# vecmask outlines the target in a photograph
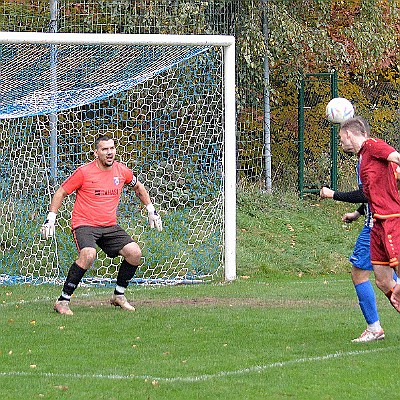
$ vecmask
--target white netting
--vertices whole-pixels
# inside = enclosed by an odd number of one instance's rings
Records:
[[[107,98],[113,95],[129,89],[138,84],[204,51],[204,47],[189,48],[184,46],[160,46],[156,49],[152,46],[78,45],[70,46],[64,45],[22,44],[17,46],[10,44],[1,44],[0,49],[1,53],[0,70],[0,119],[46,114],[56,112],[83,105]],[[10,80],[10,67],[12,65],[12,79]]]
[[[164,230],[160,234],[148,228],[146,212],[137,198],[128,191],[123,194],[119,210],[119,221],[143,248],[143,263],[136,276],[136,282],[195,282],[220,275],[224,257],[224,175],[223,160],[224,144],[223,52],[217,47],[122,45],[82,45],[0,44],[0,139],[2,143],[0,158],[0,254],[1,260],[0,283],[27,281],[38,282],[61,282],[77,253],[69,227],[73,196],[66,198],[59,213],[55,240],[47,242],[40,238],[39,231],[47,212],[50,198],[60,183],[78,166],[92,159],[94,139],[101,133],[109,133],[116,139],[118,159],[129,165],[147,188],[163,219]],[[86,277],[86,283],[105,284],[115,279],[115,269],[121,260],[108,258],[100,251],[96,262]]]

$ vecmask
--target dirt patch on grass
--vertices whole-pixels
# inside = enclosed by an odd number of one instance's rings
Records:
[[[184,306],[207,307],[240,307],[263,308],[301,308],[310,306],[326,308],[331,307],[334,303],[328,300],[320,301],[281,299],[283,300],[271,299],[267,299],[263,300],[255,298],[226,298],[210,297],[188,298],[155,299],[137,300],[128,298],[136,308],[143,307],[165,307]],[[86,299],[79,298],[73,299],[73,303],[81,305],[93,307],[107,305],[109,304],[109,299]]]

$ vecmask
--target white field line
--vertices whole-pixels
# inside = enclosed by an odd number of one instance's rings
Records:
[[[21,371],[0,372],[0,377],[52,377],[67,378],[88,379],[121,380],[144,380],[162,382],[198,382],[238,375],[244,375],[252,373],[259,373],[267,369],[280,368],[305,363],[326,361],[331,359],[335,359],[379,352],[395,350],[399,348],[394,346],[382,348],[365,350],[359,350],[347,352],[339,352],[322,356],[311,357],[254,366],[232,371],[222,371],[212,374],[205,374],[197,376],[179,377],[156,377],[148,375],[122,375],[114,374],[110,375],[98,374],[72,374],[50,373],[25,372]],[[23,304],[45,302],[55,299],[52,297],[42,297],[33,300],[25,301],[9,302],[0,304],[0,307],[9,306],[13,306]],[[75,298],[84,298],[93,297],[109,293],[109,290],[105,291],[97,291],[81,294]]]
[[[254,366],[232,371],[222,371],[212,374],[205,374],[196,376],[178,377],[159,377],[148,375],[126,375],[110,374],[106,375],[102,374],[74,374],[52,373],[18,372],[19,371],[0,372],[0,377],[51,377],[62,378],[85,379],[118,380],[141,380],[154,382],[177,383],[186,383],[206,381],[221,378],[240,375],[245,375],[253,373],[260,373],[268,369],[281,368],[307,363],[315,363],[348,357],[361,356],[367,354],[383,352],[392,352],[399,349],[398,345],[389,347],[345,352],[338,352],[321,356],[303,358]]]

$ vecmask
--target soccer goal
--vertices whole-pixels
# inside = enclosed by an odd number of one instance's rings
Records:
[[[36,33],[0,32],[0,129],[1,141],[0,164],[0,284],[25,283],[61,283],[77,254],[70,230],[70,218],[73,202],[73,195],[66,198],[58,214],[55,239],[44,241],[38,233],[47,213],[50,200],[56,189],[75,168],[93,159],[94,138],[103,133],[111,134],[116,141],[118,159],[130,166],[149,191],[153,202],[163,219],[164,230],[158,233],[148,227],[146,211],[133,193],[123,192],[117,220],[143,248],[143,262],[134,280],[139,283],[193,283],[219,279],[232,280],[236,277],[236,137],[235,110],[235,39],[229,36]],[[84,281],[88,285],[106,285],[116,279],[116,267],[121,260],[112,260],[99,250],[98,258]]]

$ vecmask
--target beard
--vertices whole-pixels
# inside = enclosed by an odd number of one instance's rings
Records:
[[[98,158],[98,160],[103,167],[108,167],[112,166],[115,160],[115,158],[113,157],[111,158],[106,158],[102,159]]]

